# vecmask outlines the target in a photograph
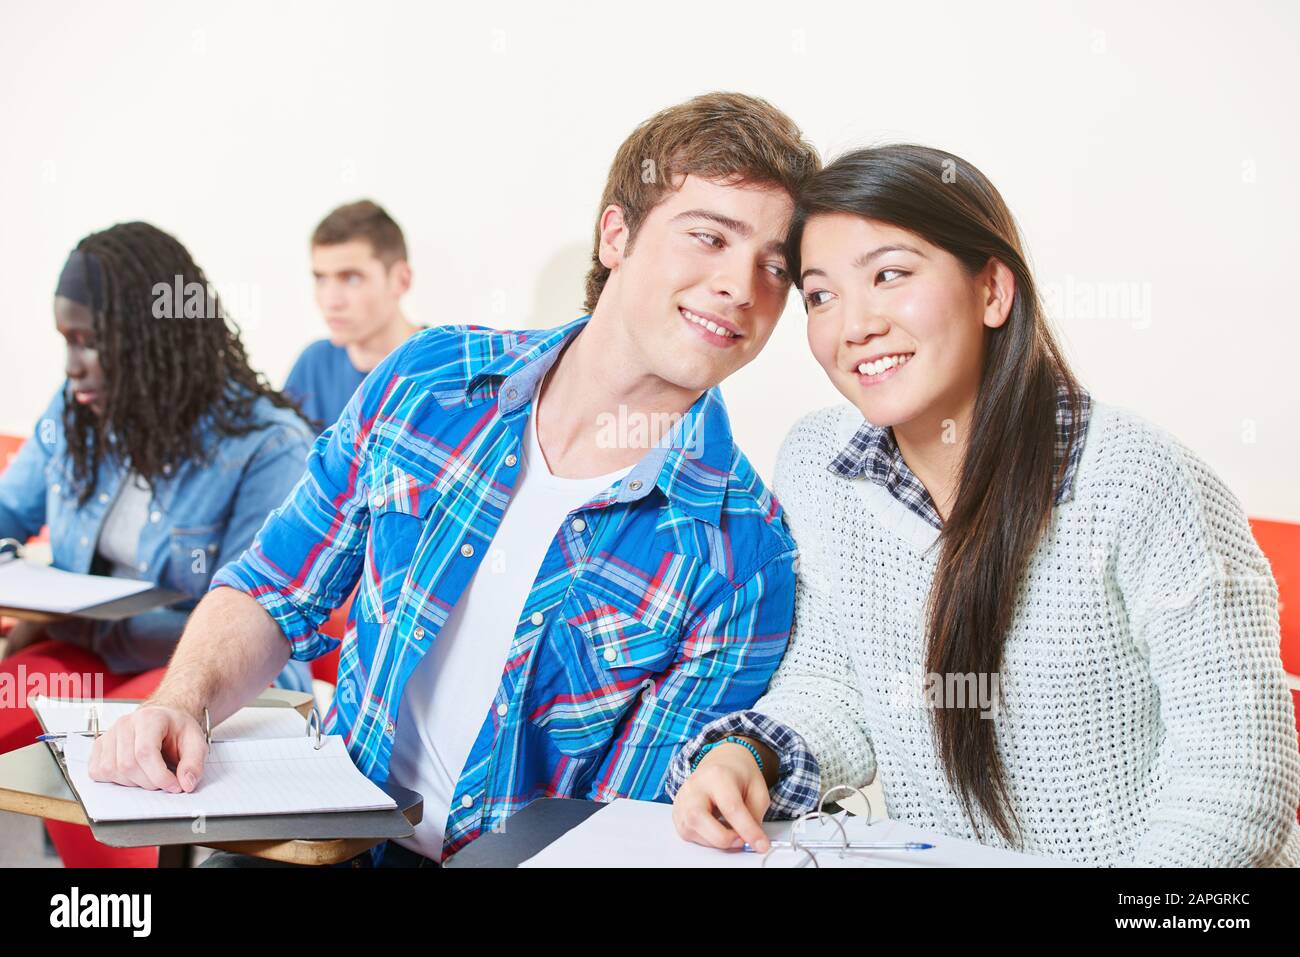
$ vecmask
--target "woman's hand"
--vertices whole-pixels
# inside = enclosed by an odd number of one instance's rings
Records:
[[[714,848],[735,849],[747,843],[757,852],[767,852],[770,841],[760,824],[771,800],[767,781],[750,751],[741,745],[729,742],[721,744],[709,751],[679,790],[674,801],[673,818],[677,831],[683,839]]]
[[[3,658],[8,658],[27,647],[45,638],[44,624],[37,622],[18,620],[10,629],[6,637]]]

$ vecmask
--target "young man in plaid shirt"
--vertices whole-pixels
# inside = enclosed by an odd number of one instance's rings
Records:
[[[189,624],[164,681],[149,703],[97,742],[90,769],[96,779],[149,788],[192,791],[207,755],[200,723],[205,707],[215,725],[256,695],[289,658],[312,659],[338,646],[317,627],[357,587],[326,730],[343,736],[357,768],[378,783],[391,779],[424,795],[425,816],[414,837],[377,852],[389,864],[440,861],[539,796],[660,799],[675,749],[715,718],[751,705],[764,690],[786,647],[793,609],[795,548],[778,505],[733,441],[718,383],[758,355],[783,311],[790,283],[781,247],[796,190],[820,161],[788,117],[755,97],[713,93],[667,109],[639,126],[617,152],[600,206],[584,318],[551,330],[517,331],[445,325],[415,335],[372,371],[336,423],[316,440],[303,479],[241,558],[222,569]]]

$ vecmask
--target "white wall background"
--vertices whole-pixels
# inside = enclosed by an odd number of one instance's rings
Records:
[[[126,219],[148,219],[186,242],[243,325],[254,362],[280,384],[301,345],[322,334],[311,295],[306,238],[333,205],[367,195],[386,205],[406,230],[416,276],[408,311],[418,321],[551,326],[577,315],[596,206],[610,158],[629,129],[658,108],[712,88],[764,95],[793,115],[824,153],[887,140],[915,140],[961,153],[993,178],[1018,216],[1076,369],[1097,397],[1131,407],[1174,432],[1222,473],[1252,514],[1300,521],[1296,295],[1300,191],[1297,184],[1300,7],[1290,2],[887,3],[742,3],[726,10],[696,2],[439,4],[410,2],[0,4],[0,431],[27,433],[62,377],[62,345],[52,326],[52,291],[64,257],[82,235]],[[766,475],[786,428],[805,410],[839,400],[806,350],[802,313],[794,298],[766,353],[725,386],[739,439]]]

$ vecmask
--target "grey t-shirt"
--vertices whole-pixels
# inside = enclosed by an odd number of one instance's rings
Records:
[[[124,481],[117,497],[106,516],[96,547],[98,555],[108,563],[110,576],[138,579],[144,577],[137,566],[137,556],[140,534],[147,520],[152,494],[150,484],[131,471]]]

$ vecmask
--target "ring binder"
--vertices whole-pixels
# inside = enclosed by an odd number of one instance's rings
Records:
[[[23,548],[23,543],[17,539],[11,538],[0,538],[0,563],[16,560],[22,556]]]
[[[279,765],[283,761],[257,761],[257,755],[278,755],[277,747],[302,756],[301,736],[310,697],[290,692],[298,701],[286,708],[284,698],[263,698],[245,707],[210,731],[224,772],[205,775],[204,811],[207,829],[194,830],[191,812],[172,813],[165,803],[195,799],[195,794],[167,794],[146,788],[120,789],[135,810],[125,818],[97,794],[87,806],[87,788],[109,787],[86,778],[90,743],[74,740],[89,737],[90,711],[91,699],[52,699],[42,695],[33,696],[32,709],[48,739],[48,754],[62,780],[63,797],[90,826],[97,840],[114,847],[189,844],[216,846],[249,842],[275,844],[248,853],[298,863],[334,863],[343,847],[411,836],[421,808],[421,796],[389,782],[374,791],[347,756],[331,756],[333,742],[327,736],[311,764],[321,766],[314,774],[329,786],[303,790],[296,771],[281,777],[290,793],[296,787],[303,793],[267,794],[267,805],[250,809],[238,804],[239,796],[210,790],[217,785],[229,792],[230,778],[237,774],[248,778],[244,790],[257,791],[268,764]],[[106,734],[115,721],[143,705],[139,700],[115,699],[97,703],[98,730]],[[325,765],[345,763],[349,780],[344,788],[342,767],[336,773]],[[342,786],[345,793],[325,799],[319,795]],[[220,754],[221,747],[248,752],[243,755]],[[249,777],[249,768],[256,766],[257,781]],[[316,842],[329,842],[329,847],[315,847]]]
[[[315,743],[314,744],[314,750],[320,750],[324,742],[322,736],[321,718],[317,709],[314,705],[308,717],[307,736],[312,737],[314,728]]]
[[[867,802],[867,820],[875,816],[869,798],[856,788],[846,785],[837,785],[823,793],[816,808],[796,819],[792,825],[789,841],[773,841],[763,858],[761,866],[765,868],[775,852],[792,852],[803,855],[807,860],[798,860],[792,867],[803,867],[810,863],[815,868],[820,868],[814,850],[836,850],[842,856],[854,849],[840,819],[824,810],[825,805],[831,801],[831,796],[840,792],[859,795]],[[811,818],[819,822],[825,818],[834,824],[839,834],[839,843],[823,839],[801,842],[799,838],[802,825]]]

